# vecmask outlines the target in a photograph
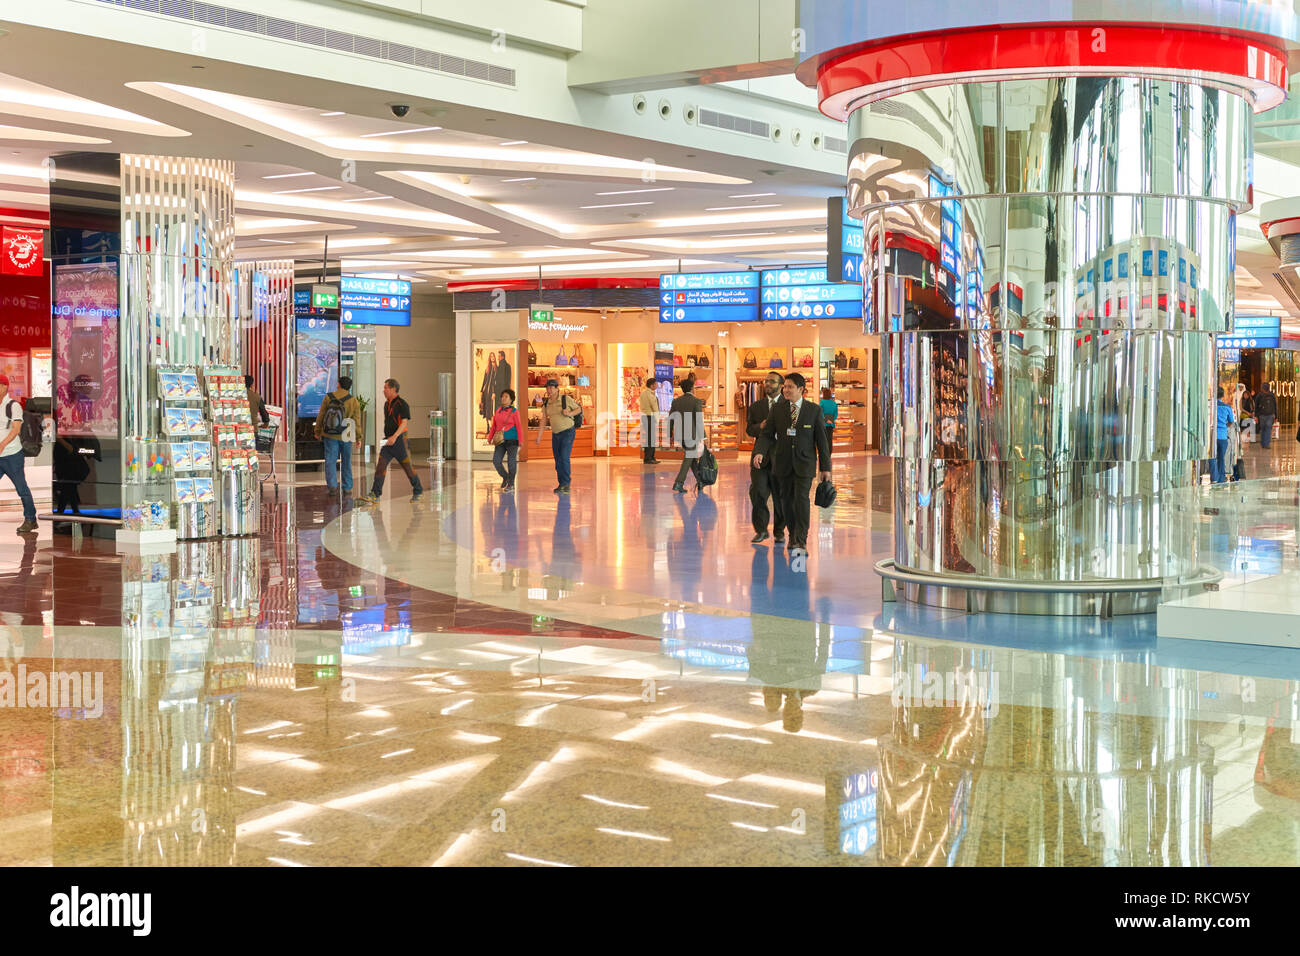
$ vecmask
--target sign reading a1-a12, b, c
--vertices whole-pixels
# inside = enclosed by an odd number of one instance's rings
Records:
[[[765,320],[862,318],[862,286],[827,281],[827,271],[823,266],[766,270],[762,271],[760,316]]]
[[[758,320],[759,286],[759,273],[752,271],[664,274],[660,276],[659,305],[661,322],[749,322]]]

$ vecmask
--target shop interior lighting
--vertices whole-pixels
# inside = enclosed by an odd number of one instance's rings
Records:
[[[511,141],[505,141],[500,143],[501,146],[506,147],[520,145],[526,145],[529,141],[519,140],[513,140]]]
[[[739,209],[753,209],[774,208],[780,206],[780,203],[770,203],[766,204],[735,205],[712,207],[706,207],[706,211],[712,212],[738,210]]]
[[[287,190],[279,190],[275,191],[275,195],[285,195],[294,194],[337,190],[343,188],[339,186],[321,186]]]
[[[593,209],[616,208],[626,207],[651,205],[654,201],[639,201],[635,202],[611,203],[603,204],[585,205],[578,208],[586,210]]]
[[[368,202],[389,199],[393,199],[394,197],[387,195],[379,195],[377,196],[373,196],[344,199],[343,202],[355,203],[356,202]]]
[[[517,178],[510,178],[501,180],[502,183],[511,183],[535,181],[537,177],[519,177]]]
[[[736,194],[727,197],[731,199],[748,198],[754,198],[775,196],[776,192],[757,192],[759,193]]]
[[[263,176],[262,178],[270,180],[286,178],[292,178],[316,175],[314,172],[295,172],[293,173],[283,173]]]

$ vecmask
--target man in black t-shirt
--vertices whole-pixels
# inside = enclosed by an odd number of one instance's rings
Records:
[[[370,503],[377,502],[380,498],[389,464],[395,460],[402,467],[411,483],[413,499],[420,497],[423,491],[421,483],[411,465],[406,436],[410,420],[410,407],[399,395],[400,387],[396,379],[385,379],[383,390],[385,400],[384,413],[385,417],[384,428],[385,439],[381,447],[370,494],[359,500]]]

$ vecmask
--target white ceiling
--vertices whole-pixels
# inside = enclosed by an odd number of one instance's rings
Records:
[[[529,117],[425,102],[398,120],[387,107],[401,97],[340,82],[330,83],[190,55],[59,33],[59,56],[50,55],[48,33],[18,27],[0,41],[0,206],[39,209],[45,205],[45,157],[78,149],[202,156],[236,160],[238,255],[319,258],[325,246],[352,271],[398,273],[440,285],[449,279],[571,274],[649,274],[683,265],[756,265],[817,260],[825,242],[825,197],[842,192],[843,178],[822,170],[749,158],[750,137],[734,133],[734,152],[703,151],[665,126],[660,142]],[[1251,213],[1240,219],[1238,293],[1241,307],[1281,310],[1274,258]],[[1272,143],[1268,155],[1256,156],[1256,202],[1300,191],[1300,155]],[[752,98],[750,113],[762,117],[764,104],[809,103],[789,77],[730,84]],[[259,96],[273,88],[281,100]]]

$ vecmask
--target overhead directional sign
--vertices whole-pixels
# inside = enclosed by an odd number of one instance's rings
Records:
[[[827,226],[827,262],[826,273],[830,282],[859,283],[862,279],[862,265],[864,249],[864,234],[862,221],[849,215],[847,211],[847,203],[845,197],[831,197],[828,201]]]
[[[339,284],[339,304],[344,322],[367,325],[407,326],[411,325],[411,282],[404,280],[342,275]]]
[[[758,320],[759,290],[759,273],[752,271],[728,272],[663,274],[660,278],[659,308],[661,322],[748,322]]]
[[[1245,316],[1237,315],[1234,321],[1234,332],[1217,335],[1217,344],[1220,349],[1261,348],[1279,348],[1281,334],[1280,325],[1281,321],[1279,316]]]
[[[862,318],[862,286],[827,281],[827,269],[819,267],[797,267],[767,270],[762,271],[761,288],[762,303],[760,315],[765,320]]]

